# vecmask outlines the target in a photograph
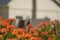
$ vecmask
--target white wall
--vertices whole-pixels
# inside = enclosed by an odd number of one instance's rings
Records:
[[[26,18],[26,16],[30,16],[31,19],[32,17],[32,0],[13,0],[8,4],[9,6],[9,18],[16,18],[14,17],[18,15],[19,17],[20,15],[24,17],[25,20]],[[60,19],[59,14],[60,16],[60,9],[55,3],[50,0],[36,0],[37,2],[37,13],[36,11],[37,15],[36,18],[38,19],[41,18],[45,18],[43,17],[47,16],[51,19]]]
[[[10,8],[9,11],[9,18],[13,17],[14,19],[16,15],[17,16],[23,16],[25,20],[27,18],[24,16],[30,16],[30,19],[32,17],[31,12],[32,14],[32,7],[31,3],[32,5],[32,0],[13,0],[8,4]]]
[[[60,9],[52,0],[37,0],[37,9],[40,10],[40,9],[43,10],[51,10],[56,11],[54,10],[59,11]]]
[[[60,8],[51,0],[37,0],[37,18],[45,18],[43,17],[47,16],[51,19],[59,19],[58,14],[60,15],[59,12],[60,14]],[[39,15],[40,15],[40,16],[39,17]]]

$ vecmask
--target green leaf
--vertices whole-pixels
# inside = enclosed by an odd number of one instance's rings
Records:
[[[11,32],[8,32],[7,34],[7,38],[12,38],[12,36]]]

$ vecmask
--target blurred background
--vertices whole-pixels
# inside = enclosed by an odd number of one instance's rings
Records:
[[[21,17],[23,17],[24,20],[28,19],[32,19],[33,21],[32,23],[34,24],[36,21],[36,23],[40,21],[38,20],[46,20],[44,19],[51,20],[56,19],[60,20],[60,0],[0,0],[0,17],[1,15],[4,19],[7,18],[14,18],[16,21],[17,24],[17,20]],[[34,19],[35,19],[36,20],[34,20]]]

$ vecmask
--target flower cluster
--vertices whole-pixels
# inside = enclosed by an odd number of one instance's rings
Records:
[[[28,30],[27,30],[23,28],[16,28],[13,24],[12,26],[12,21],[13,23],[14,19],[5,19],[4,21],[2,17],[0,17],[0,40],[57,40],[56,37],[56,35],[54,27],[56,23],[56,21],[52,21],[40,22],[37,27],[38,28],[34,28],[33,25],[29,24],[30,25],[27,25]]]

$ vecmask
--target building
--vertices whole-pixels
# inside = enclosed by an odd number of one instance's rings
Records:
[[[16,18],[16,16],[23,16],[25,20],[28,15],[30,18],[32,18],[32,9],[33,8],[32,5],[33,3],[32,0],[9,0],[9,1],[6,0],[5,2],[4,0],[0,0],[0,15],[2,15],[2,16],[7,18],[8,17],[8,18]],[[60,16],[60,5],[58,6],[58,4],[56,4],[54,1],[51,0],[36,0],[36,9],[38,9],[36,10],[36,17],[37,19],[44,18],[44,17],[49,17],[50,19],[59,19],[60,20],[60,17],[59,16]],[[59,0],[57,0],[58,3],[60,3],[60,1]],[[3,4],[3,5],[2,5]],[[3,16],[4,15],[4,16]]]

